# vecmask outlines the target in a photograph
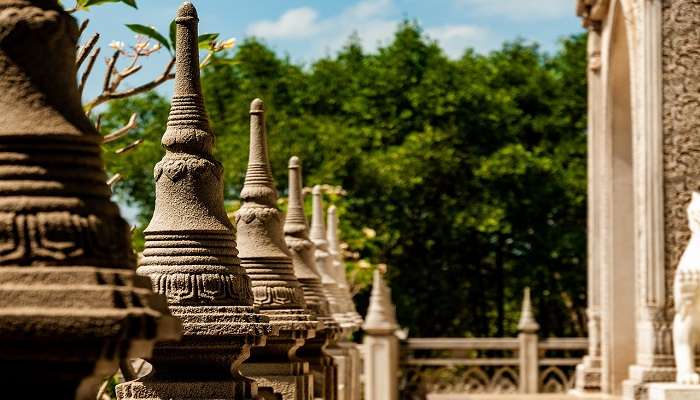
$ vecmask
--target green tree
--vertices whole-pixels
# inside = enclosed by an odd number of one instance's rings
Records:
[[[352,251],[347,270],[356,278],[359,305],[367,305],[368,264],[386,263],[400,320],[414,336],[466,336],[511,335],[515,333],[523,286],[530,286],[543,335],[582,335],[585,300],[585,84],[585,35],[564,38],[557,52],[551,56],[521,41],[504,44],[500,50],[482,56],[468,49],[459,60],[452,60],[411,21],[400,24],[392,42],[373,53],[365,53],[354,36],[341,51],[304,67],[278,56],[257,39],[248,39],[234,50],[215,57],[232,57],[233,62],[215,62],[203,72],[203,85],[208,109],[217,138],[216,155],[225,165],[226,199],[235,204],[243,182],[248,154],[248,105],[254,97],[264,98],[267,109],[271,162],[279,190],[286,190],[286,163],[291,154],[302,157],[306,185],[325,183],[344,188],[329,194],[327,200],[338,206],[343,236]],[[154,94],[111,104],[103,122],[117,124],[132,112],[139,112],[140,125],[132,134],[147,138],[147,143],[120,160],[108,155],[108,167],[125,175],[126,180],[115,189],[120,199],[139,208],[142,222],[149,220],[154,198],[150,170],[162,155],[158,143],[166,122],[167,101]]]

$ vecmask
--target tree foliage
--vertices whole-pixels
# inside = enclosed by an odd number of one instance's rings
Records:
[[[368,264],[386,263],[400,322],[415,336],[478,336],[515,334],[523,287],[532,286],[535,310],[544,335],[582,335],[586,272],[585,247],[585,150],[585,36],[565,37],[555,55],[547,55],[536,46],[519,41],[504,44],[501,49],[482,56],[468,49],[460,59],[452,60],[412,22],[400,24],[391,43],[373,53],[364,52],[356,38],[350,38],[343,50],[303,67],[278,56],[259,40],[247,39],[230,54],[235,62],[213,63],[203,72],[203,86],[212,125],[217,136],[216,157],[224,163],[227,201],[235,202],[242,186],[248,155],[248,105],[255,96],[265,99],[272,165],[279,190],[287,190],[287,159],[294,154],[302,158],[306,185],[325,183],[342,187],[346,195],[337,190],[326,198],[339,208],[343,237],[357,257],[347,265],[359,291],[356,298],[362,309],[367,301]],[[115,189],[119,199],[140,209],[140,223],[147,223],[153,208],[152,168],[162,155],[159,142],[167,117],[168,101],[155,93],[112,103],[102,119],[104,127],[117,127],[134,112],[139,112],[140,124],[131,134],[147,140],[140,148],[120,157],[107,156],[107,168],[126,177]]]

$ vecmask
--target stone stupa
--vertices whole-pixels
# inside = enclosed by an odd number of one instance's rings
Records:
[[[211,155],[215,138],[211,131],[201,91],[197,37],[198,17],[193,4],[186,2],[178,9],[175,21],[177,38],[175,87],[167,127],[162,139],[166,154],[155,167],[156,199],[154,215],[145,232],[145,248],[138,272],[151,277],[155,291],[167,296],[171,312],[184,322],[184,334],[181,343],[167,343],[157,346],[151,359],[154,372],[138,380],[118,385],[117,394],[120,399],[251,399],[258,395],[255,383],[239,375],[238,368],[248,356],[252,346],[263,345],[272,328],[267,317],[260,314],[254,305],[250,279],[240,264],[233,227],[225,214],[223,192],[223,166]]]
[[[310,231],[310,238],[316,247],[315,252],[316,265],[321,276],[322,286],[330,305],[332,314],[343,330],[343,336],[347,336],[353,331],[357,329],[357,325],[351,315],[347,312],[343,302],[344,298],[334,274],[333,259],[329,251],[327,237],[326,227],[324,221],[322,195],[320,185],[315,185],[312,190],[312,221]]]
[[[76,47],[80,33],[76,22],[56,1],[36,0],[0,0],[0,190],[0,372],[8,398],[94,399],[101,379],[115,371],[123,358],[149,356],[155,340],[177,340],[180,329],[178,322],[169,315],[164,298],[153,293],[149,279],[135,274],[135,257],[130,244],[130,229],[113,203],[101,157],[102,137],[84,114],[76,81]],[[11,395],[16,389],[21,395]]]
[[[339,293],[341,297],[342,310],[348,315],[348,319],[352,321],[358,329],[363,323],[363,319],[357,311],[352,296],[347,278],[345,267],[342,257],[342,251],[340,247],[339,232],[339,222],[336,207],[332,205],[327,209],[327,238],[330,257],[332,261],[332,272],[339,288]]]
[[[321,321],[325,324],[325,328],[319,331],[315,338],[307,340],[305,344],[298,352],[299,357],[309,362],[314,376],[314,396],[326,400],[333,400],[337,398],[337,369],[332,357],[325,350],[327,346],[335,343],[339,339],[340,325],[333,318],[328,301],[323,290],[320,275],[317,270],[315,259],[315,247],[309,238],[309,232],[303,204],[301,163],[298,157],[294,156],[289,161],[289,176],[288,207],[284,227],[286,243],[292,255],[295,273],[301,284],[308,309]]]
[[[242,205],[236,214],[237,236],[242,263],[252,280],[254,298],[262,313],[270,317],[271,323],[279,329],[279,336],[271,337],[266,347],[253,350],[250,361],[242,368],[245,374],[256,379],[261,387],[268,387],[285,400],[292,399],[300,400],[312,398],[313,381],[308,364],[296,358],[295,352],[306,340],[314,337],[316,330],[322,328],[323,324],[314,318],[306,308],[303,289],[295,274],[291,255],[285,242],[281,216],[277,206],[277,192],[274,185],[269,161],[263,102],[256,98],[250,105],[250,149],[248,167],[241,195]]]

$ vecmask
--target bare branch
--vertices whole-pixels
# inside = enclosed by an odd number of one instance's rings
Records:
[[[103,114],[99,113],[96,118],[95,127],[98,132],[101,130],[101,126],[102,118]]]
[[[107,184],[110,188],[113,192],[115,185],[120,182],[123,178],[123,177],[121,174],[117,173],[112,176],[112,177],[108,179]]]
[[[144,139],[141,138],[115,151],[115,154],[122,154],[132,150],[136,148],[136,147],[144,142]]]
[[[99,39],[100,35],[99,33],[95,33],[87,42],[86,44],[81,47],[78,52],[77,60],[76,61],[77,69],[79,69],[83,63],[94,47]]]
[[[118,49],[113,55],[107,62],[107,69],[105,73],[104,81],[103,86],[103,93],[109,92],[110,88],[110,82],[113,75],[114,69],[117,61],[121,53]]]
[[[95,62],[100,52],[100,48],[98,46],[95,50],[90,57],[87,64],[85,72],[82,74],[81,79],[79,85],[79,92],[82,94],[85,85],[89,76],[92,71]]]
[[[86,103],[85,108],[87,113],[89,112],[94,108],[99,105],[108,101],[130,97],[141,93],[149,91],[169,80],[174,79],[175,75],[172,71],[175,63],[175,58],[172,58],[166,67],[162,75],[161,75],[152,81],[136,87],[119,92],[110,92],[109,90],[105,91],[94,99]]]
[[[83,36],[82,35],[88,26],[90,22],[90,19],[86,19],[80,24],[79,31],[79,36]]]
[[[127,124],[121,128],[118,129],[111,133],[104,136],[103,139],[103,143],[110,143],[115,141],[125,136],[130,131],[138,126],[137,121],[137,115],[135,112],[130,118]]]

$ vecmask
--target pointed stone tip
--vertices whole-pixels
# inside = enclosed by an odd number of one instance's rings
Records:
[[[300,161],[299,157],[295,156],[292,156],[289,160],[289,168],[298,168],[300,165]]]
[[[331,215],[334,215],[336,212],[336,207],[334,205],[330,205],[327,210],[327,213]]]
[[[253,114],[260,113],[264,112],[264,103],[260,98],[256,98],[251,102],[250,109],[250,113]]]
[[[315,195],[320,195],[321,193],[321,189],[320,185],[315,185],[312,190],[312,194]]]
[[[189,1],[185,1],[178,9],[177,12],[177,18],[191,18],[198,19],[198,17],[196,9],[193,4]]]

